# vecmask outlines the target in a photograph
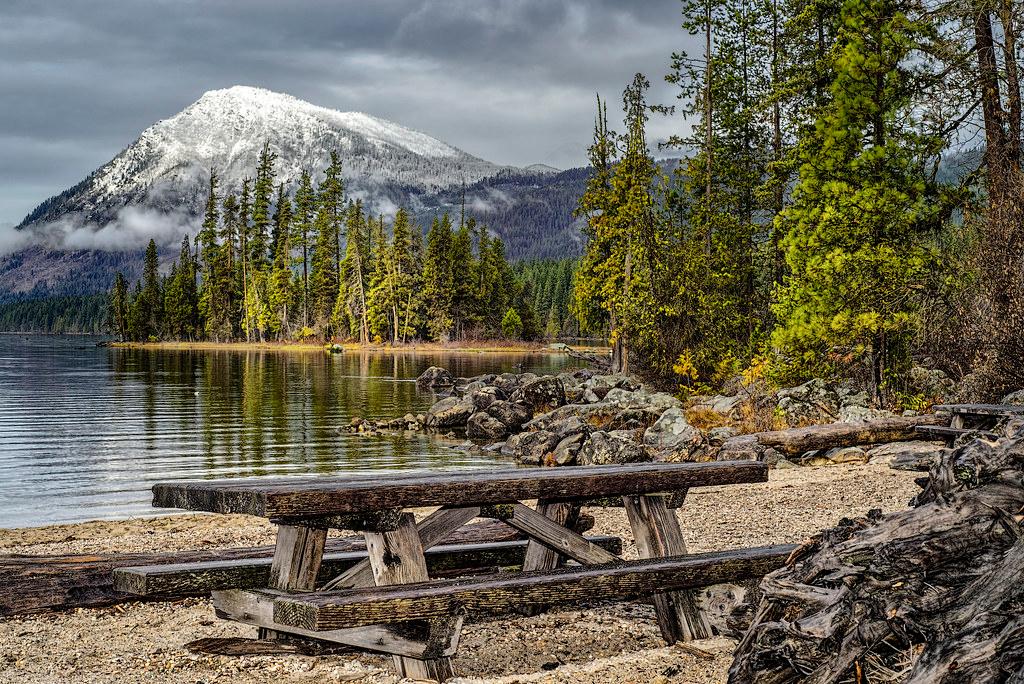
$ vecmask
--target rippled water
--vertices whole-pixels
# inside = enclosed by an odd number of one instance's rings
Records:
[[[510,371],[518,364],[533,372],[552,372],[566,365],[569,359],[557,354],[427,353],[372,353],[331,355],[321,352],[223,351],[158,351],[96,348],[94,338],[0,335],[0,528],[151,514],[149,489],[155,481],[217,477],[493,466],[495,457],[453,449],[452,442],[420,435],[369,438],[337,432],[354,416],[387,417],[425,410],[434,400],[432,393],[418,390],[413,380],[429,365],[443,365],[457,375]]]

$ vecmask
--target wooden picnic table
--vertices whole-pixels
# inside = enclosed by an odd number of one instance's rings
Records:
[[[689,488],[767,481],[767,468],[762,462],[729,462],[483,470],[414,474],[245,479],[157,484],[153,489],[155,506],[221,513],[241,513],[265,517],[278,524],[277,539],[267,588],[218,588],[211,593],[218,616],[258,626],[262,638],[273,638],[279,633],[340,643],[394,655],[397,670],[405,677],[442,680],[454,675],[451,662],[467,611],[541,610],[546,604],[652,596],[661,633],[669,643],[710,636],[710,629],[690,589],[716,583],[760,576],[780,565],[793,545],[689,555],[673,506],[682,505]],[[520,571],[480,577],[430,580],[425,552],[477,517],[497,519],[529,538]],[[582,504],[613,499],[624,505],[641,561],[624,561],[608,547],[573,530]],[[366,557],[317,587],[328,529],[333,528],[361,531],[366,541]],[[129,591],[143,585],[154,567],[115,570],[115,586]],[[417,522],[408,508],[440,507]],[[157,571],[167,583],[167,568]],[[523,504],[536,499],[535,509]]]

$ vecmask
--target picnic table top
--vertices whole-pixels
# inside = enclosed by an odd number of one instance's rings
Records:
[[[1024,415],[1024,406],[1019,405],[997,404],[946,404],[934,406],[935,410],[942,410],[957,414],[1007,416]]]
[[[153,506],[222,513],[240,513],[279,519],[297,519],[373,512],[416,507],[489,505],[532,499],[559,501],[670,492],[696,487],[767,481],[768,473],[765,463],[751,461],[724,461],[707,463],[641,464],[537,468],[469,469],[458,471],[388,475],[368,474],[341,476],[282,478],[256,478],[160,483],[153,486]]]

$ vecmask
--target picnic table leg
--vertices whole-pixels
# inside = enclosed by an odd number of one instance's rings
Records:
[[[686,545],[675,511],[668,508],[665,495],[645,495],[641,496],[624,496],[623,500],[640,558],[652,558],[687,554]],[[695,593],[688,591],[656,593],[653,598],[660,629],[667,644],[711,637],[710,628],[697,603]]]
[[[270,573],[270,588],[289,591],[313,590],[320,567],[327,535],[327,529],[282,524],[278,526],[276,545]],[[257,636],[261,639],[276,639],[283,635],[272,629],[260,628]]]
[[[539,571],[556,569],[564,559],[559,553],[541,544],[533,539],[529,540],[522,567],[522,571]],[[579,506],[569,503],[538,500],[536,507],[536,511],[560,525],[571,529],[579,513]],[[523,606],[518,609],[519,614],[530,616],[541,614],[544,610],[544,606]]]
[[[403,513],[395,531],[364,531],[375,586],[415,583],[429,580],[422,544],[412,513]],[[424,660],[403,656],[393,656],[398,675],[413,679],[442,681],[455,676],[450,657]]]

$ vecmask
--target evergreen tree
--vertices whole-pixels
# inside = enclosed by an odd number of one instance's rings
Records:
[[[109,304],[108,323],[111,333],[115,335],[119,341],[128,341],[128,333],[129,314],[131,303],[126,279],[121,272],[117,272],[114,281],[109,298]]]
[[[290,307],[293,295],[291,263],[291,254],[292,216],[291,203],[285,192],[284,185],[280,184],[273,218],[274,244],[275,254],[269,286],[268,300],[270,313],[269,330],[279,338],[288,336],[290,328]]]
[[[520,339],[523,334],[523,322],[519,314],[515,308],[509,308],[504,314],[501,325],[501,329],[504,336],[509,339]]]
[[[363,344],[369,343],[369,324],[366,292],[369,284],[370,222],[363,212],[361,200],[349,204],[346,223],[347,227],[345,256],[341,264],[340,272],[339,290],[333,315],[336,330],[340,331],[345,330]]]
[[[155,242],[152,238],[148,244],[145,254],[140,307],[138,325],[139,338],[144,340],[153,337],[159,337],[162,329],[163,315],[161,283],[158,271],[158,254]]]
[[[423,291],[426,304],[426,318],[428,331],[432,338],[444,342],[450,339],[454,322],[452,309],[454,281],[452,266],[450,258],[454,237],[450,217],[446,214],[439,219],[435,218],[427,236],[427,243],[423,267]]]
[[[301,311],[303,328],[309,326],[309,254],[316,204],[316,197],[312,187],[311,177],[308,172],[303,171],[295,194],[294,213],[292,224],[291,247],[299,252],[299,258],[301,277],[301,286],[298,290],[298,300]]]
[[[834,61],[830,103],[823,108],[812,133],[800,141],[800,178],[793,194],[793,204],[776,218],[785,235],[782,242],[789,271],[775,308],[780,322],[771,339],[798,365],[802,376],[866,361],[873,390],[880,399],[892,374],[904,370],[909,361],[908,345],[915,326],[915,292],[928,268],[930,256],[923,240],[939,223],[939,203],[925,171],[939,145],[917,129],[911,107],[915,64],[913,54],[928,28],[909,19],[906,10],[893,0],[844,0]]]

